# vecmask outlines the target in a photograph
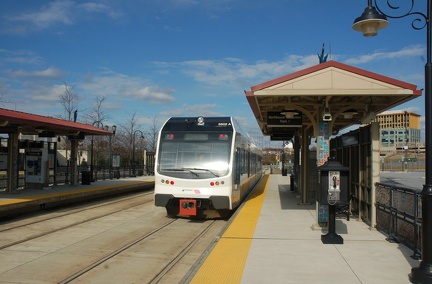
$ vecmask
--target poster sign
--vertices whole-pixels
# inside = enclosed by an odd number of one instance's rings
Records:
[[[113,155],[112,158],[112,167],[120,167],[120,156],[118,155]]]
[[[329,147],[329,126],[327,122],[320,122],[319,125],[319,135],[317,141],[318,139],[318,166],[322,166],[328,159],[330,150]]]

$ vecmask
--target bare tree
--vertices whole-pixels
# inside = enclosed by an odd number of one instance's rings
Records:
[[[116,136],[117,141],[119,142],[119,146],[124,150],[123,154],[126,154],[122,157],[127,157],[127,160],[123,160],[123,163],[127,163],[133,166],[133,173],[134,175],[135,164],[142,164],[143,157],[142,153],[145,148],[146,139],[142,139],[145,133],[141,128],[141,126],[138,122],[138,118],[135,112],[129,116],[129,117],[126,123],[119,126],[121,135]]]
[[[9,101],[7,101],[5,94],[8,93],[8,89],[7,85],[2,78],[1,80],[0,78],[0,103],[1,105],[5,104],[10,103],[15,105],[15,111],[16,109],[16,103]]]
[[[157,118],[153,118],[152,125],[151,125],[149,130],[146,134],[147,146],[147,150],[151,152],[155,152],[158,138],[158,135],[160,127],[158,124]]]
[[[73,116],[73,120],[76,121],[78,113],[77,105],[78,101],[78,96],[73,92],[74,84],[73,86],[69,85],[65,82],[63,82],[64,84],[65,89],[64,93],[59,95],[60,99],[60,103],[63,107],[64,110],[66,114],[66,119],[70,121]],[[65,155],[67,161],[68,159],[69,143],[69,139],[64,139],[64,144],[60,147],[64,147],[66,151]],[[67,170],[68,172],[68,168],[67,166]],[[71,115],[74,114],[74,116]]]
[[[122,143],[124,147],[131,150],[130,152],[131,154],[129,157],[133,156],[132,155],[132,148],[135,141],[135,137],[133,136],[137,134],[137,132],[142,131],[138,128],[142,127],[138,124],[137,118],[138,120],[138,118],[135,112],[129,116],[129,118],[125,124],[120,125],[120,127],[123,131],[123,136]]]
[[[14,105],[14,109],[16,112],[17,103],[12,101],[10,101],[6,99],[4,94],[2,93],[0,93],[0,104],[12,104]]]
[[[104,123],[104,121],[110,118],[106,113],[103,108],[104,103],[107,99],[107,97],[103,96],[95,96],[95,102],[93,107],[91,111],[87,116],[88,119],[91,124],[98,127],[103,127]]]
[[[91,136],[89,153],[90,151],[90,168],[92,179],[94,178],[94,170],[98,171],[97,170],[97,165],[103,164],[107,157],[103,157],[102,153],[106,153],[105,148],[102,144],[106,143],[106,138],[98,136]],[[103,109],[104,103],[108,98],[104,96],[95,96],[95,102],[91,111],[91,112],[86,115],[88,123],[94,126],[99,127],[103,127],[105,122],[109,117]],[[87,141],[87,147],[89,146]]]
[[[78,102],[78,98],[77,94],[73,92],[73,87],[74,89],[75,85],[69,85],[65,82],[64,81],[65,90],[63,94],[60,94],[60,102],[66,114],[66,119],[68,120],[72,120],[72,116],[75,122],[76,121],[78,112],[77,106]]]

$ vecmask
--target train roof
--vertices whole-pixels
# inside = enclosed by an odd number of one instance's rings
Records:
[[[203,116],[199,116],[193,117],[189,116],[187,117],[172,117],[167,120],[163,126],[161,130],[174,130],[181,131],[183,128],[178,126],[182,125],[187,126],[190,130],[190,127],[196,126],[219,127],[231,127],[237,132],[241,134],[254,148],[256,144],[252,138],[238,122],[234,117],[230,116],[226,116],[214,117],[216,116],[209,117]],[[225,125],[226,122],[232,125]]]
[[[205,121],[213,122],[218,121],[223,121],[225,122],[233,120],[231,116],[209,117],[205,116],[199,116],[191,117],[193,116],[188,116],[186,117],[172,117],[167,120],[167,122],[179,122],[177,123],[186,122],[191,122],[196,121],[201,117],[205,119]]]
[[[237,123],[232,121],[234,121],[232,117],[222,116],[224,117],[211,117],[198,116],[194,117],[172,117],[167,120],[161,129],[168,129],[171,127],[178,127],[181,125],[187,126],[188,128],[196,126],[199,127],[218,127],[223,126],[227,127],[237,126]]]

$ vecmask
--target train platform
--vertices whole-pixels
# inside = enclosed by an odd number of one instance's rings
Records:
[[[132,191],[154,188],[154,176],[142,176],[138,177],[132,177],[116,179],[99,180],[86,185],[82,184],[72,185],[60,185],[44,187],[43,189],[33,189],[29,188],[18,190],[12,193],[0,192],[0,218],[22,213],[27,212],[34,211],[64,204],[82,201],[93,198],[97,198]]]
[[[386,235],[374,229],[370,229],[366,223],[353,217],[349,220],[336,218],[336,232],[344,239],[343,244],[323,244],[320,236],[327,233],[326,229],[319,229],[315,204],[302,204],[299,196],[290,189],[290,176],[266,175],[251,195],[239,210],[231,223],[208,253],[182,283],[242,283],[246,284],[263,283],[342,283],[346,284],[357,283],[393,283],[410,283],[408,277],[412,267],[418,267],[420,261],[411,258],[412,250],[399,243],[392,243],[386,240]]]

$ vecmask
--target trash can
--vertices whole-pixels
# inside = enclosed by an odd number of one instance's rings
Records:
[[[287,176],[288,169],[284,169],[286,168],[282,169],[282,176]]]
[[[115,178],[119,179],[120,177],[120,170],[118,169],[117,168],[114,172],[114,178]]]
[[[290,190],[293,191],[294,191],[295,187],[294,182],[294,176],[292,173],[290,176]]]
[[[90,171],[82,171],[81,173],[82,175],[81,180],[81,184],[84,185],[90,185],[91,177]]]

